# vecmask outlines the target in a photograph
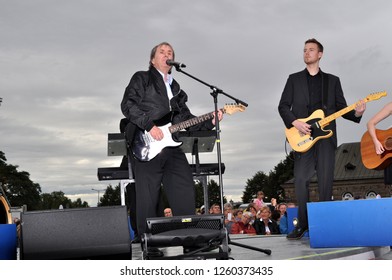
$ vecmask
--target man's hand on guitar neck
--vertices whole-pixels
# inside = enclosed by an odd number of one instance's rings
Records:
[[[366,104],[364,100],[358,100],[360,101],[356,103],[355,110],[355,116],[357,117],[361,117],[365,111],[366,109]]]
[[[220,122],[223,118],[223,112],[220,110],[218,110],[218,119]],[[215,112],[213,112],[214,115],[212,120],[212,124],[215,125]]]
[[[300,121],[301,120],[294,120],[292,123],[293,126],[301,133],[305,135],[311,133],[311,125],[308,124],[308,123]]]

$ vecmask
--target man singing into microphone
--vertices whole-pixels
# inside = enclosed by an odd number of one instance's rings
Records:
[[[171,70],[175,57],[173,48],[169,43],[163,42],[154,47],[151,52],[148,71],[138,71],[132,77],[129,84],[126,88],[121,105],[122,112],[132,125],[143,131],[149,132],[150,136],[156,141],[161,141],[166,137],[172,137],[172,135],[164,135],[158,124],[164,116],[170,116],[170,123],[175,124],[194,117],[186,104],[188,97],[171,74]],[[195,197],[192,173],[185,155],[179,147],[166,147],[155,157],[148,161],[135,160],[136,209],[138,233],[142,236],[146,231],[146,219],[159,216],[157,209],[161,185],[162,185],[173,213],[173,215],[195,215]],[[189,130],[209,130],[214,128],[215,118],[189,128]],[[222,112],[218,111],[218,119],[222,120]]]

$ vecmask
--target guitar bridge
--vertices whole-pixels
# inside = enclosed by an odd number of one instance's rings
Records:
[[[297,146],[300,147],[303,145],[307,144],[307,143],[312,141],[315,139],[312,137],[310,137],[298,143]]]

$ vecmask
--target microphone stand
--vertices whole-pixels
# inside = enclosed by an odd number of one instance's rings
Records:
[[[217,87],[207,83],[196,77],[182,70],[180,66],[185,67],[185,65],[181,64],[177,64],[172,66],[178,71],[182,73],[195,80],[203,84],[208,87],[212,90],[211,95],[213,98],[214,103],[215,115],[218,116],[218,94],[222,94],[234,100],[237,104],[241,104],[247,108],[248,104],[241,100],[230,95],[226,93],[221,89]],[[220,134],[220,129],[219,120],[217,117],[215,118],[216,138],[217,151],[218,167],[219,181],[221,201],[221,205],[222,213],[224,208],[223,201],[223,183],[221,161],[221,157]],[[230,244],[262,252],[269,255],[271,254],[271,250],[267,249],[261,249],[245,245],[236,242],[232,242],[228,237],[228,244]]]
[[[175,65],[173,66],[177,71],[182,73],[203,84],[209,87],[212,91],[210,94],[212,95],[214,101],[215,115],[216,116],[218,115],[218,94],[222,94],[232,99],[237,103],[244,105],[247,108],[248,104],[226,93],[222,90],[201,80],[190,74],[186,72],[181,69],[180,65]],[[221,158],[220,135],[220,129],[219,120],[217,117],[215,118],[216,138],[217,152],[218,164],[219,184],[220,188],[221,204],[221,208],[223,212],[223,184],[221,164]]]

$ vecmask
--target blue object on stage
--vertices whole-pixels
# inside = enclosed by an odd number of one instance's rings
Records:
[[[354,247],[359,246],[363,247],[380,246],[388,246],[392,245],[392,218],[392,198],[383,198],[379,199],[370,199],[354,200],[336,201],[308,203],[308,214],[310,238],[310,246],[314,248],[339,247]]]
[[[286,212],[287,212],[288,231],[288,233],[292,232],[293,231],[295,227],[294,224],[297,219],[298,211],[298,207],[289,207],[291,208],[287,208]],[[302,236],[305,237],[309,237],[309,231],[308,231]]]
[[[17,248],[17,234],[16,225],[14,224],[0,224],[0,260],[16,260]]]
[[[131,219],[129,215],[128,218],[128,224],[130,232],[130,237],[132,241],[135,237],[135,234],[133,229],[132,228],[131,223]]]

